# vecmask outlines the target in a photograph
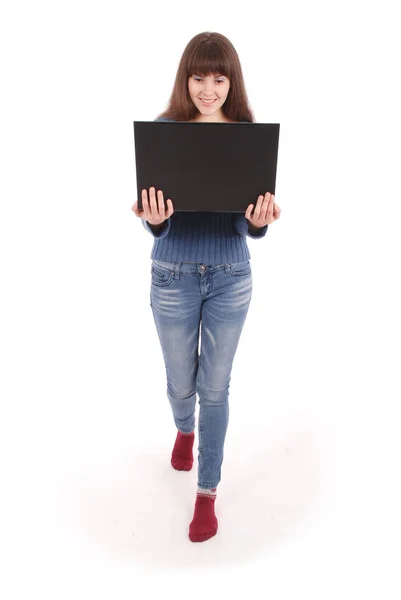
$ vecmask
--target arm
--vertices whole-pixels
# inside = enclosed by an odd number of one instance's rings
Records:
[[[148,223],[145,219],[141,219],[142,221],[142,225],[144,226],[145,230],[149,232],[154,238],[160,239],[168,235],[171,227],[171,222],[169,218],[159,225],[152,225]],[[162,117],[157,118],[153,120],[156,122],[170,121],[169,119]]]

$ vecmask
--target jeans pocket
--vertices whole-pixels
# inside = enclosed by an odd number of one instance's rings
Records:
[[[167,268],[153,262],[151,266],[151,278],[152,284],[158,287],[165,287],[171,284],[174,278],[174,271],[171,271],[171,269]]]
[[[235,263],[230,264],[230,274],[237,277],[249,275],[251,272],[251,265],[249,260],[243,262]]]

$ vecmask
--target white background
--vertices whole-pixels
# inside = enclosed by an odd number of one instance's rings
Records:
[[[325,2],[169,3],[99,2],[3,2],[0,15],[1,77],[1,432],[1,538],[4,598],[115,599],[242,594],[281,599],[400,598],[400,383],[400,156],[399,31],[394,2]],[[217,31],[230,38],[240,57],[249,99],[257,121],[281,123],[276,199],[283,213],[263,240],[249,240],[255,284],[252,304],[234,364],[230,397],[230,421],[216,506],[219,534],[203,544],[191,544],[187,535],[195,501],[196,472],[175,472],[168,463],[176,432],[165,391],[164,365],[149,305],[151,238],[130,209],[136,198],[132,120],[152,120],[166,107],[182,52],[191,38],[202,31]]]

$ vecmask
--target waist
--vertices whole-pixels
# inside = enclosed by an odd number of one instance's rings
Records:
[[[170,270],[173,272],[194,273],[200,273],[213,272],[225,269],[227,271],[232,267],[237,270],[244,267],[250,263],[249,259],[243,261],[232,263],[209,264],[197,262],[164,261],[153,259],[153,263]]]

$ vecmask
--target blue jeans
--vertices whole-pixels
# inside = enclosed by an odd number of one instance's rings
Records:
[[[185,433],[193,431],[195,427],[196,392],[199,397],[199,409],[198,486],[209,489],[217,486],[221,478],[224,444],[229,418],[228,395],[233,361],[250,303],[252,292],[252,277],[250,261],[231,264],[205,265],[198,263],[166,262],[152,260],[151,271],[151,288],[150,301],[165,363],[167,379],[167,394],[172,410],[174,421],[178,429]],[[201,342],[198,356],[199,338]]]

